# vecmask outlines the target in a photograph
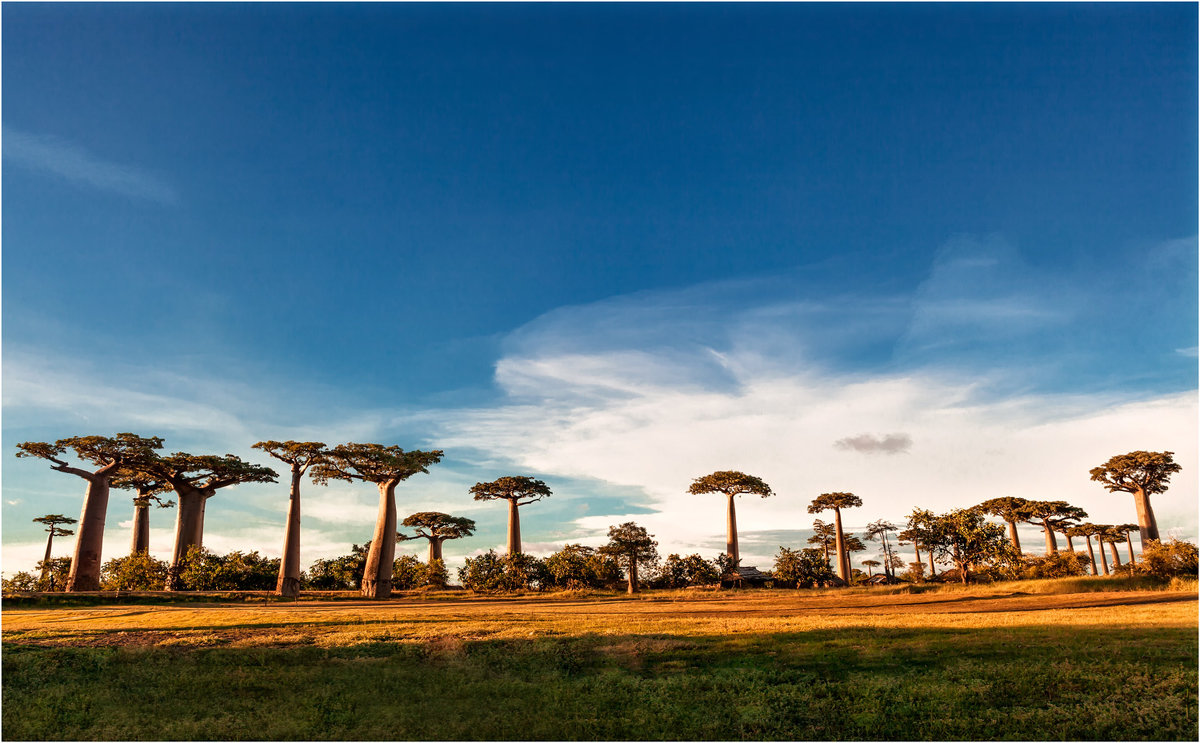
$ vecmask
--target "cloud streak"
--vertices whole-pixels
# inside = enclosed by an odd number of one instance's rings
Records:
[[[105,160],[95,156],[79,146],[56,137],[31,134],[4,127],[3,134],[3,160],[34,172],[55,176],[72,183],[136,199],[170,205],[178,202],[178,195],[176,189],[158,177],[142,169]]]
[[[877,453],[888,454],[897,454],[909,451],[912,446],[912,437],[905,433],[889,434],[880,437],[866,433],[840,439],[834,442],[834,447],[871,454]]]

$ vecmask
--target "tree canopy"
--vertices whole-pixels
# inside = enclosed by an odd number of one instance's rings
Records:
[[[1159,452],[1135,451],[1125,454],[1112,457],[1103,465],[1090,470],[1091,480],[1100,482],[1104,488],[1112,492],[1118,491],[1131,493],[1160,494],[1166,491],[1171,475],[1181,470],[1181,466],[1173,461],[1173,452],[1167,451]]]
[[[88,478],[93,477],[94,473],[87,472],[69,465],[61,456],[70,448],[79,459],[114,473],[117,467],[135,465],[155,456],[154,451],[162,447],[162,439],[158,437],[143,437],[130,433],[119,433],[115,437],[95,436],[79,436],[60,439],[53,443],[41,442],[24,442],[17,445],[17,457],[36,457],[52,462],[52,469]]]
[[[261,450],[272,457],[290,465],[294,473],[305,474],[309,468],[326,460],[329,452],[323,442],[277,441],[269,440],[255,443],[252,448]]]
[[[538,501],[553,494],[551,489],[541,480],[525,476],[505,476],[493,481],[477,483],[468,490],[474,496],[474,500],[481,501],[503,499],[521,505]]]
[[[608,533],[609,543],[599,548],[602,554],[610,555],[625,563],[628,574],[628,589],[631,594],[638,590],[638,575],[637,571],[639,564],[652,564],[658,560],[657,543],[645,528],[633,522],[627,522],[617,526],[610,527]]]
[[[323,484],[331,479],[346,481],[358,480],[380,484],[395,484],[419,473],[428,473],[428,466],[439,463],[444,453],[440,450],[423,451],[419,450],[406,451],[395,445],[388,446],[372,443],[349,443],[339,445],[327,451],[321,461],[315,463],[311,473],[314,481]]]
[[[69,536],[75,533],[73,530],[62,528],[58,524],[75,524],[78,520],[59,514],[49,514],[32,519],[32,521],[49,526],[46,530],[52,537],[57,536]]]
[[[430,539],[455,539],[473,535],[476,526],[475,521],[464,517],[456,517],[440,512],[416,512],[403,519],[402,526],[415,528],[416,536],[399,535],[399,539],[406,540],[421,538]]]
[[[220,455],[195,455],[184,452],[177,452],[165,457],[155,457],[138,464],[143,475],[160,478],[177,490],[187,488],[203,491],[211,491],[238,484],[277,481],[277,473],[272,469],[247,462],[232,454]]]
[[[689,494],[701,494],[719,492],[729,496],[745,494],[755,494],[761,497],[767,497],[775,495],[769,485],[760,478],[737,471],[717,471],[694,480],[689,487]]]
[[[852,493],[844,492],[835,492],[831,493],[824,493],[813,500],[808,507],[808,513],[818,513],[829,509],[839,510],[843,508],[860,507],[862,506],[861,498]]]

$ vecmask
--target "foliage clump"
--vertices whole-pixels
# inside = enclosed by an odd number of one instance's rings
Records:
[[[812,588],[834,584],[836,578],[822,549],[807,548],[799,550],[793,550],[781,546],[775,560],[773,572],[777,585],[800,588]]]
[[[274,589],[279,571],[280,558],[269,559],[262,557],[257,551],[247,552],[235,551],[225,555],[218,555],[202,547],[191,546],[181,565],[178,574],[177,589],[201,591],[246,590],[269,591]]]
[[[168,576],[169,566],[167,562],[156,559],[146,552],[137,552],[130,555],[109,560],[103,564],[101,575],[101,590],[125,591],[146,590],[161,590],[165,584]]]
[[[466,589],[477,592],[494,592],[543,589],[552,583],[543,561],[523,553],[499,555],[493,550],[489,551],[473,558],[467,558],[463,567],[459,569],[458,573],[461,584]]]
[[[615,558],[609,555],[602,554],[594,548],[578,544],[569,544],[543,560],[550,586],[565,589],[598,589],[614,587],[622,581],[621,569]]]
[[[655,575],[646,583],[653,588],[679,588],[720,584],[722,574],[714,561],[705,560],[700,554],[681,556],[673,553],[659,566]],[[722,553],[721,557],[728,559],[727,555]]]
[[[1157,540],[1148,541],[1137,563],[1120,565],[1116,569],[1117,574],[1145,575],[1160,578],[1190,577],[1195,578],[1200,570],[1200,551],[1195,543],[1172,538],[1166,543]]]

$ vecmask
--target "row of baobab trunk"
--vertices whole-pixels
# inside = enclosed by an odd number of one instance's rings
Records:
[[[34,457],[50,461],[52,469],[80,477],[87,482],[67,591],[98,591],[103,535],[111,486],[136,491],[133,545],[135,552],[148,548],[149,502],[172,490],[178,500],[174,543],[167,590],[176,588],[179,569],[190,548],[202,546],[206,503],[221,489],[243,483],[277,482],[277,472],[230,455],[158,454],[163,439],[122,433],[114,437],[88,436],[18,444],[18,457]],[[362,583],[363,596],[382,599],[390,595],[397,530],[395,491],[398,484],[441,460],[441,450],[421,451],[370,443],[348,443],[329,448],[320,442],[262,441],[253,446],[289,466],[290,484],[288,513],[277,593],[291,597],[299,592],[300,560],[300,487],[306,475],[318,485],[334,480],[374,483],[379,493],[379,509]],[[1090,474],[1108,490],[1134,493],[1142,541],[1159,538],[1148,495],[1164,492],[1171,473],[1179,471],[1170,452],[1138,452],[1114,457]],[[542,499],[552,494],[544,482],[528,477],[503,477],[488,483],[478,483],[470,489],[476,500],[508,500],[508,551],[521,552],[519,507]],[[694,494],[720,492],[727,497],[727,554],[735,566],[739,559],[734,498],[741,494],[775,495],[762,479],[736,471],[719,471],[695,480],[688,490]],[[841,508],[861,506],[861,499],[849,492],[821,494],[809,507],[810,512],[834,510],[839,576],[849,578],[849,554],[844,550]],[[95,468],[90,470],[70,465],[63,457],[68,450]],[[1049,544],[1053,550],[1052,521],[1044,516]],[[440,550],[441,538],[431,539],[431,551]]]

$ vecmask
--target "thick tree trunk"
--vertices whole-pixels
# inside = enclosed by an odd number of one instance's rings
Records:
[[[85,591],[95,591],[100,589],[100,572],[102,557],[103,536],[109,493],[109,483],[117,465],[109,465],[99,470],[88,478],[88,485],[79,522],[78,535],[66,588],[66,592]]]
[[[1126,539],[1129,552],[1129,564],[1135,564],[1134,550],[1131,537],[1131,535],[1128,531],[1126,534]]]
[[[840,509],[835,508],[835,549],[838,559],[838,569],[839,577],[849,585],[850,580],[849,563],[844,548],[844,539],[840,514]]]
[[[149,503],[137,503],[135,507],[131,545],[131,555],[135,555],[140,552],[149,552]]]
[[[437,537],[433,537],[429,539],[429,553],[428,558],[430,566],[436,561],[443,561],[442,550],[442,545],[445,538]]]
[[[1070,534],[1064,534],[1065,538],[1066,538],[1068,550],[1073,553],[1075,552],[1073,545],[1072,538]]]
[[[726,553],[736,566],[739,556],[736,520],[734,494],[727,494],[727,538]]]
[[[521,536],[519,518],[519,505],[515,499],[509,499],[507,543],[507,550],[510,555],[522,552]]]
[[[394,492],[399,480],[389,480],[378,484],[380,495],[380,504],[378,517],[364,571],[361,592],[364,597],[374,599],[385,599],[390,597],[392,588],[392,579],[396,540],[396,509]]]
[[[1098,538],[1098,549],[1100,556],[1103,569],[1103,574],[1107,576],[1110,572],[1106,556],[1104,550],[1104,543]]]
[[[1122,564],[1119,558],[1119,554],[1115,542],[1107,542],[1108,546],[1110,547],[1113,564],[1114,568],[1118,567]]]
[[[1090,535],[1085,535],[1091,568],[1092,575],[1096,577],[1099,573],[1097,568],[1095,556],[1090,539]]]
[[[1017,529],[1016,521],[1006,521],[1009,531],[1010,540],[1018,555],[1023,555]]]
[[[638,592],[638,586],[637,563],[636,557],[631,556],[628,573],[628,586],[627,593],[632,594]]]
[[[200,545],[199,535],[202,531],[204,505],[210,492],[185,485],[174,487],[178,500],[174,547],[165,590],[178,590],[179,582],[179,573],[191,547]]]
[[[928,559],[931,577],[936,577],[936,570],[934,556],[933,551],[929,549],[928,554]]]
[[[1144,491],[1139,489],[1134,496],[1140,530],[1140,541],[1144,553],[1147,541],[1159,541],[1160,537],[1155,518],[1148,495]]]
[[[295,598],[300,592],[300,516],[301,512],[300,493],[300,485],[303,473],[298,466],[293,465],[292,478],[289,500],[289,506],[285,531],[284,544],[275,593],[281,596]]]
[[[1049,523],[1044,522],[1043,526],[1045,534],[1046,550],[1046,554],[1053,554],[1058,552],[1055,534]]]

